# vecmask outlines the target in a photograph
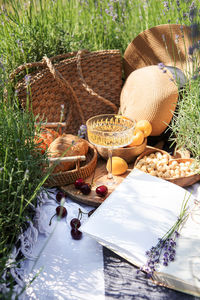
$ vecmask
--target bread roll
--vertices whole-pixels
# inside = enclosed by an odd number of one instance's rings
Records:
[[[73,156],[86,155],[88,151],[88,147],[89,145],[87,141],[74,135],[70,134],[62,134],[62,135],[55,139],[50,145],[48,149],[48,153],[49,157],[59,157],[63,156],[64,157]],[[63,172],[74,168],[75,166],[75,162],[61,162],[54,168],[53,173]]]

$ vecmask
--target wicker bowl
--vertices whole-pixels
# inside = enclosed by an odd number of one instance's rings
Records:
[[[147,139],[146,137],[144,141],[141,145],[132,147],[128,147],[113,149],[112,154],[114,156],[118,156],[124,159],[127,163],[131,163],[134,162],[139,155],[144,152],[147,144]],[[108,150],[105,148],[101,147],[97,147],[97,150],[101,157],[106,160],[108,159]]]
[[[55,173],[57,174],[51,174],[46,181],[44,185],[47,187],[58,187],[63,186],[74,183],[76,179],[80,178],[84,179],[88,177],[92,174],[96,167],[97,161],[97,151],[95,147],[89,143],[89,147],[88,152],[86,156],[86,160],[83,162],[79,162],[79,160],[76,164],[76,168],[65,172]]]
[[[145,156],[147,156],[151,154],[152,153],[159,152],[162,154],[167,154],[169,161],[168,165],[172,164],[173,161],[177,161],[179,163],[188,161],[192,163],[194,162],[194,159],[190,158],[180,158],[176,159],[167,152],[163,150],[153,147],[147,146],[146,150],[139,156],[137,158],[134,164],[134,167],[137,167],[136,166],[141,159]],[[199,181],[200,179],[200,174],[194,174],[187,176],[183,177],[171,178],[162,178],[168,181],[183,187],[189,186]]]

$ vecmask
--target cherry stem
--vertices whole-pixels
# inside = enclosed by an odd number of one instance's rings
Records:
[[[51,218],[49,222],[49,226],[51,226],[51,222],[54,216],[58,215],[55,213]]]
[[[79,207],[78,219],[81,220],[82,216],[82,214],[89,214],[87,212],[83,212]]]

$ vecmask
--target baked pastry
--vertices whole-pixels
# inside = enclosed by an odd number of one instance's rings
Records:
[[[48,149],[48,156],[51,157],[62,157],[60,156],[67,157],[72,156],[87,155],[89,144],[85,139],[80,138],[77,136],[70,134],[62,134],[62,135],[55,139],[50,145]],[[75,162],[60,162],[59,164],[54,167],[53,173],[63,172],[74,168],[75,164]]]

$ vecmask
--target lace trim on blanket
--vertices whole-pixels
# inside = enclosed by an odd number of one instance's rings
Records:
[[[35,216],[34,217],[33,222],[29,220],[27,222],[28,227],[25,231],[20,234],[18,238],[15,246],[9,259],[7,263],[7,268],[2,277],[2,278],[5,283],[0,284],[0,293],[4,295],[10,291],[10,288],[8,284],[6,284],[7,278],[11,275],[14,280],[15,284],[13,288],[12,293],[13,294],[12,299],[15,299],[16,295],[19,295],[25,287],[24,279],[26,274],[25,275],[24,259],[33,259],[37,258],[33,256],[32,251],[34,246],[37,241],[39,233],[46,235],[50,234],[49,233],[48,228],[44,227],[42,220],[48,217],[43,213],[41,213],[40,209],[43,204],[48,204],[51,200],[51,204],[53,197],[50,196],[55,194],[56,189],[52,189],[50,190],[41,190],[37,200],[38,204],[36,208],[34,208],[35,212]],[[24,300],[24,297],[20,298]]]

